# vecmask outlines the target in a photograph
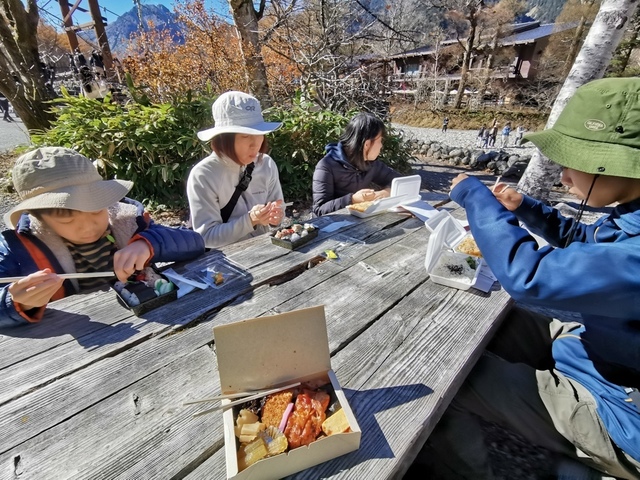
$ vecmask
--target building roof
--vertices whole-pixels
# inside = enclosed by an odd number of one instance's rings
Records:
[[[500,41],[500,45],[505,46],[532,43],[541,38],[547,37],[553,34],[577,27],[577,22],[558,24],[542,24],[538,21],[531,21],[512,25],[510,29],[512,33]],[[391,59],[395,59],[420,56],[435,53],[436,49],[434,45],[429,45],[398,53],[389,57]],[[458,39],[449,39],[441,42],[439,48],[458,43]]]
[[[555,24],[543,24],[531,29],[514,33],[500,40],[500,44],[504,46],[513,45],[532,43],[541,38],[547,37],[553,34],[577,27],[578,23],[576,21],[571,23]]]

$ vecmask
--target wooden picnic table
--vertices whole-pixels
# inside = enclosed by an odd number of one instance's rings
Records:
[[[216,289],[197,290],[138,318],[118,303],[112,289],[77,295],[52,303],[40,324],[0,331],[0,479],[115,478],[148,478],[225,479],[223,428],[221,411],[193,418],[193,414],[212,407],[206,404],[183,406],[184,402],[220,394],[212,328],[217,325],[324,304],[332,365],[362,430],[361,449],[295,475],[294,478],[402,478],[512,302],[497,282],[488,294],[474,289],[461,291],[432,283],[423,265],[429,233],[420,219],[393,212],[362,219],[340,212],[313,221],[322,228],[337,222],[352,221],[333,233],[321,228],[319,237],[294,252],[272,244],[268,236],[257,237],[209,253],[195,261],[175,269],[187,275],[215,261],[231,261],[243,267],[247,275]],[[441,206],[461,218],[465,214],[453,202]],[[323,251],[338,247],[339,260],[326,260]]]

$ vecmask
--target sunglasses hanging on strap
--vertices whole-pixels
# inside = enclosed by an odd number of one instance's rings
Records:
[[[236,205],[241,193],[247,189],[252,178],[252,173],[255,167],[255,163],[250,163],[252,164],[247,165],[238,185],[237,185],[233,194],[231,198],[227,204],[221,209],[221,215],[223,223],[226,223],[230,217],[232,212]]]

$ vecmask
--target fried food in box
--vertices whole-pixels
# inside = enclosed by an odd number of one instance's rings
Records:
[[[262,409],[261,422],[267,426],[272,426],[278,428],[282,419],[284,413],[288,405],[292,401],[293,395],[293,390],[285,390],[268,396]]]
[[[305,390],[297,395],[293,411],[288,421],[284,432],[289,444],[290,448],[296,448],[300,446],[307,445],[314,441],[322,430],[322,424],[326,417],[325,413],[330,401],[330,396],[325,392],[321,390],[316,392]]]
[[[482,255],[473,237],[468,235],[456,246],[455,250],[468,255],[479,257],[483,256]]]
[[[347,208],[360,212],[364,212],[375,202],[371,201],[365,201],[367,202],[363,202],[355,204],[348,205]]]

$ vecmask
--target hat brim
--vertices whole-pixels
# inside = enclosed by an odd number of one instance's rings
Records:
[[[23,201],[4,215],[4,220],[6,224],[15,229],[22,214],[27,211],[52,208],[59,208],[89,212],[98,211],[109,207],[124,198],[133,186],[133,182],[122,180],[101,180],[91,183],[71,186],[38,195]]]
[[[587,173],[597,175],[604,175],[631,178],[640,178],[640,149],[619,144],[597,141],[590,141],[569,136],[551,128],[540,132],[526,133],[523,138],[524,142],[530,141],[548,158],[561,166]]]
[[[208,141],[219,134],[226,133],[236,133],[254,135],[264,135],[272,132],[278,129],[283,124],[279,122],[264,122],[248,126],[228,126],[214,127],[200,131],[196,134],[201,141]]]

